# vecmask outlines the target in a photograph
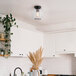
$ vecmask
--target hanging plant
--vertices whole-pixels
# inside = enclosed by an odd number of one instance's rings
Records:
[[[10,49],[11,45],[11,44],[10,40],[11,42],[10,35],[12,35],[14,34],[10,32],[11,30],[12,25],[13,26],[17,26],[18,28],[18,25],[16,25],[16,20],[17,19],[13,18],[12,14],[8,15],[4,16],[6,17],[0,17],[0,24],[1,22],[4,28],[4,35],[5,41],[4,46],[5,46],[3,54],[3,56],[7,56],[5,55],[10,56],[11,52],[12,53]]]

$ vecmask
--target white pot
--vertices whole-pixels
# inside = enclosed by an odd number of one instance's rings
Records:
[[[28,72],[29,76],[33,76],[33,72]]]
[[[40,76],[40,74],[38,70],[33,70],[33,76]]]

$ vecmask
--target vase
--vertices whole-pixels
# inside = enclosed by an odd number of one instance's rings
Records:
[[[40,74],[39,70],[33,70],[33,76],[40,76]]]
[[[29,76],[33,76],[33,72],[28,72]]]

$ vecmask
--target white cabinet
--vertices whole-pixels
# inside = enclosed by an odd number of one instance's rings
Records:
[[[66,45],[66,49],[69,51],[74,52],[76,52],[76,32],[71,32],[67,33]]]
[[[12,39],[11,44],[11,49],[13,52],[12,56],[13,55],[14,56],[16,55],[19,56],[17,55],[21,56],[25,56],[26,57],[29,52],[33,52],[40,48],[40,46],[43,46],[43,34],[41,32],[35,31],[25,30],[27,29],[13,27],[11,32],[13,32],[13,35],[11,37],[11,41]]]
[[[44,34],[44,44],[43,42],[44,50],[44,57],[52,57],[59,56],[55,54],[55,34]]]
[[[62,33],[48,34],[49,33],[44,34],[44,44],[43,42],[44,46],[44,51],[45,49],[44,53],[45,52],[44,56],[47,57],[51,57],[56,56],[56,57],[61,55],[62,54],[72,54],[76,53],[76,32],[75,31],[73,32],[66,32]]]
[[[56,48],[55,46],[56,50],[56,53],[62,54],[66,54],[73,53],[76,51],[76,35],[75,37],[76,32],[66,32],[64,33],[60,33],[56,34],[55,40],[55,44]]]
[[[55,35],[55,49],[57,53],[63,52],[66,51],[66,41],[67,35],[63,33],[58,33],[56,34]]]

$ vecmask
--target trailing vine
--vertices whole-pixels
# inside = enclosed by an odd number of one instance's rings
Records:
[[[11,53],[12,53],[10,49],[11,48],[11,44],[10,40],[11,42],[10,35],[13,35],[13,33],[11,33],[11,27],[13,26],[17,26],[18,28],[18,25],[16,25],[16,20],[17,19],[13,18],[12,14],[9,15],[4,16],[6,17],[0,17],[0,23],[2,23],[4,30],[4,35],[5,41],[4,45],[5,47],[3,51],[2,49],[3,55],[3,56],[8,55],[9,57]]]

